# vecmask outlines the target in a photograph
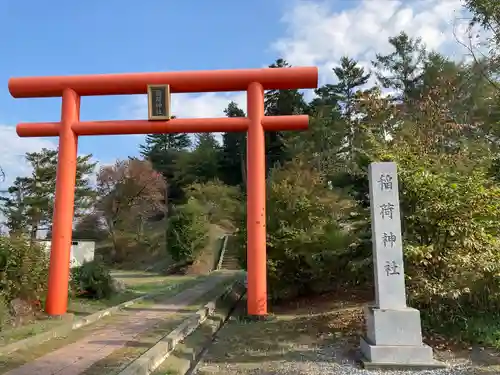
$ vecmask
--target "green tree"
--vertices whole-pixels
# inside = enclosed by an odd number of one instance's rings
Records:
[[[493,0],[466,0],[465,7],[472,13],[473,17],[470,23],[469,38],[474,39],[479,36],[480,40],[479,47],[472,40],[462,44],[468,48],[474,60],[473,71],[475,76],[480,75],[485,83],[489,85],[491,90],[488,94],[479,96],[488,104],[481,107],[484,113],[481,119],[488,129],[488,134],[487,138],[500,145],[500,130],[498,126],[500,112],[498,104],[500,101],[500,2]],[[471,27],[478,25],[483,29],[483,33],[479,32]]]
[[[384,88],[396,89],[402,96],[402,98],[410,98],[415,85],[421,80],[421,69],[426,58],[426,50],[420,38],[414,39],[409,37],[404,31],[396,36],[389,38],[389,42],[395,51],[386,55],[376,54],[376,58],[372,62],[373,66],[377,69],[376,76]]]
[[[174,260],[178,262],[189,263],[193,262],[201,251],[207,244],[208,240],[209,220],[204,208],[196,199],[191,198],[183,205],[177,206],[173,215],[169,218],[169,222],[167,234],[167,242],[168,250]]]
[[[39,152],[27,153],[26,158],[32,168],[32,174],[28,177],[17,177],[13,184],[8,190],[8,197],[1,198],[3,202],[2,211],[7,219],[7,225],[11,231],[29,232],[32,238],[36,237],[37,231],[41,229],[50,229],[53,215],[56,182],[57,160],[57,150],[44,149]],[[93,205],[95,193],[90,184],[90,177],[94,172],[96,163],[91,162],[92,155],[77,157],[77,168],[75,188],[75,217],[78,217]]]
[[[308,106],[303,97],[303,94],[296,90],[270,90],[265,93],[265,115],[270,116],[302,114],[307,112]],[[285,147],[283,141],[283,134],[280,132],[266,132],[266,148],[267,172],[277,163],[282,163],[290,157],[285,154]],[[271,64],[269,68],[287,68],[292,66],[282,59],[278,59],[275,63]]]
[[[234,186],[243,184],[246,180],[246,167],[245,163],[246,157],[246,133],[234,132],[228,132],[222,134],[222,147],[220,155],[220,167],[221,179],[228,185]],[[224,111],[227,117],[245,117],[246,115],[244,111],[234,102],[230,102],[228,106]]]
[[[333,278],[340,278],[341,273],[346,269],[349,262],[349,245],[351,241],[349,231],[342,228],[353,206],[352,200],[328,188],[325,181],[318,172],[299,162],[291,162],[282,167],[273,169],[268,180],[268,201],[266,225],[268,233],[267,238],[267,263],[271,297],[276,300],[318,293],[328,290],[334,285]],[[237,234],[241,263],[246,264],[246,229],[242,226]]]
[[[309,104],[308,113],[316,117],[336,119],[340,118],[340,112],[341,108],[338,102],[338,98],[332,91],[334,85],[330,84],[327,84],[313,90],[316,96]]]
[[[350,189],[355,198],[364,200],[368,187],[366,173],[361,172],[367,167],[363,156],[365,144],[366,132],[360,105],[365,94],[372,89],[366,89],[370,76],[355,60],[348,57],[342,57],[339,66],[333,69],[337,83],[333,84],[326,84],[315,91],[318,96],[310,103],[310,109],[314,116],[310,122],[309,131],[306,133],[286,135],[288,141],[286,146],[290,148],[290,154],[299,156],[301,160],[314,166],[328,182],[332,186]]]
[[[155,152],[160,152],[170,150],[175,150],[179,151],[184,150],[190,147],[192,143],[190,138],[187,133],[181,133],[177,134],[150,134],[146,135],[145,140],[145,144],[139,146],[143,154],[147,154]]]
[[[10,235],[12,236],[0,236],[0,300],[8,303],[16,298],[20,298],[32,304],[39,301],[43,298],[46,291],[49,263],[49,255],[47,251],[39,245],[21,236]]]
[[[202,183],[217,178],[219,174],[220,146],[213,133],[201,133],[196,135],[196,143],[195,148],[190,155],[189,169],[189,173],[192,177],[193,182],[197,182]]]
[[[436,59],[430,70],[423,72],[425,95],[418,99],[418,106],[401,107],[385,106],[390,102],[379,94],[368,96],[365,104],[369,122],[382,121],[390,117],[399,124],[392,133],[392,139],[383,141],[374,137],[369,152],[372,161],[390,160],[397,162],[399,171],[401,212],[406,262],[406,271],[411,302],[422,309],[425,321],[442,328],[444,321],[464,327],[471,313],[496,311],[500,296],[496,278],[499,249],[499,231],[495,223],[500,212],[498,196],[499,186],[494,180],[488,177],[492,156],[487,143],[483,138],[473,136],[469,129],[471,124],[454,122],[467,90],[460,91],[461,70],[467,72],[467,66],[454,67],[460,74],[437,73],[436,67],[446,65]],[[368,240],[363,251],[357,252],[368,263],[371,256]],[[369,233],[369,217],[365,214],[366,225],[363,230]],[[358,238],[367,237],[359,231]]]
[[[6,219],[5,225],[7,226],[12,233],[20,233],[28,228],[28,224],[30,220],[28,216],[28,211],[29,207],[26,201],[30,194],[29,189],[31,184],[28,178],[22,178],[18,177],[5,193],[9,196],[0,197],[1,203],[2,201],[1,211],[4,215]]]
[[[205,183],[196,183],[190,186],[187,192],[188,197],[196,199],[197,202],[204,207],[209,219],[211,223],[222,226],[234,231],[236,222],[240,220],[242,209],[244,202],[242,202],[242,192],[238,187],[225,185],[219,180],[212,180]]]
[[[139,146],[141,155],[152,163],[154,169],[161,173],[168,182],[168,197],[173,202],[181,202],[184,197],[183,190],[183,175],[182,168],[185,164],[187,150],[191,145],[191,140],[188,134],[182,133],[178,134],[150,134],[146,136],[145,143]]]
[[[332,94],[336,96],[338,102],[342,109],[342,113],[341,117],[346,125],[346,133],[345,137],[348,159],[353,159],[355,151],[356,143],[360,129],[360,122],[356,115],[356,104],[359,98],[357,94],[361,87],[367,84],[370,77],[369,73],[367,74],[363,68],[359,66],[357,61],[348,57],[341,57],[340,66],[333,69],[338,81],[335,85],[332,85],[331,90]]]
[[[108,237],[108,233],[104,226],[103,220],[102,216],[94,212],[82,216],[77,222],[74,227],[73,234],[73,239],[82,239],[100,241],[105,239]]]

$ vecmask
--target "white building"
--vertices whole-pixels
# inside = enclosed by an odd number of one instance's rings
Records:
[[[95,247],[95,241],[91,240],[74,240],[72,242],[70,254],[70,266],[73,267],[79,266],[86,262],[92,261],[94,259]],[[47,239],[42,239],[37,241],[49,252],[51,248],[51,240]]]

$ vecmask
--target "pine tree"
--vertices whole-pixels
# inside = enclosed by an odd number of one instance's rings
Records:
[[[222,148],[220,156],[220,173],[222,181],[227,184],[234,186],[242,184],[246,181],[246,167],[245,163],[246,147],[246,133],[234,132],[230,132],[222,134]],[[234,102],[230,102],[228,106],[224,111],[227,117],[245,117],[246,115],[244,111]]]
[[[195,149],[193,151],[190,156],[190,165],[189,172],[193,177],[193,181],[203,183],[215,179],[219,176],[219,165],[221,148],[213,133],[201,133],[196,135]]]
[[[188,134],[184,133],[176,134],[148,134],[145,139],[145,144],[139,146],[141,155],[152,163],[154,169],[162,174],[166,180],[168,185],[168,197],[173,202],[181,202],[184,196],[182,189],[183,181],[182,183],[183,176],[180,175],[179,170],[181,162],[186,155],[186,151],[191,145],[191,140]]]
[[[401,32],[400,34],[394,37],[387,39],[395,51],[387,55],[376,54],[376,59],[372,62],[373,66],[379,70],[376,75],[383,87],[395,89],[402,94],[402,99],[411,97],[414,88],[420,81],[422,77],[421,71],[426,60],[427,52],[420,38],[412,39],[405,32]]]
[[[303,98],[303,94],[296,90],[269,90],[265,95],[265,115],[270,116],[288,115],[303,114],[308,110],[308,106]],[[268,172],[275,164],[284,162],[287,158],[281,132],[266,132],[266,150],[267,168]],[[278,59],[275,63],[271,64],[269,68],[287,68],[292,66],[282,59]]]
[[[152,153],[160,152],[170,150],[175,150],[179,151],[184,150],[190,147],[192,143],[190,138],[188,134],[184,133],[180,133],[178,134],[150,134],[146,135],[145,140],[145,144],[140,146],[141,154],[146,157]]]
[[[340,59],[340,66],[334,68],[333,70],[338,81],[335,85],[328,85],[332,95],[335,97],[341,108],[342,113],[341,117],[346,127],[346,133],[345,138],[347,146],[347,152],[351,160],[354,156],[355,148],[355,143],[359,129],[359,122],[355,116],[357,97],[357,93],[368,81],[370,77],[369,73],[366,74],[363,68],[359,66],[357,61],[346,56]]]
[[[32,167],[32,174],[27,177],[17,177],[7,192],[9,196],[1,198],[2,204],[1,209],[7,220],[6,225],[13,231],[29,232],[31,237],[35,239],[38,229],[49,229],[52,221],[55,197],[56,177],[58,154],[57,150],[42,149],[40,152],[26,153],[26,159]],[[75,217],[80,217],[92,204],[96,193],[91,186],[89,177],[94,173],[96,164],[91,161],[91,155],[77,157],[77,169],[75,187]]]

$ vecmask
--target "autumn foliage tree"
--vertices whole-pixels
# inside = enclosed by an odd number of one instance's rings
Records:
[[[122,258],[123,245],[120,241],[125,239],[139,241],[143,240],[145,226],[148,220],[164,215],[166,211],[166,182],[162,176],[153,169],[150,162],[137,159],[131,159],[124,161],[118,161],[112,166],[103,167],[97,177],[97,191],[99,199],[95,207],[102,217],[112,243],[112,258]]]

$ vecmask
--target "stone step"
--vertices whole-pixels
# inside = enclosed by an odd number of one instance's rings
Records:
[[[234,262],[238,263],[239,261],[238,259],[234,258],[231,259],[225,258],[222,261],[222,263],[229,262]]]
[[[233,252],[226,252],[222,260],[221,267],[222,269],[233,270],[240,270],[241,268],[240,264],[239,263],[239,258],[237,254]]]
[[[229,264],[224,264],[220,266],[223,268],[240,268],[239,264],[235,263],[227,263]]]
[[[235,260],[231,261],[227,260],[223,260],[221,267],[222,269],[237,270],[241,269],[241,268],[238,261]]]

